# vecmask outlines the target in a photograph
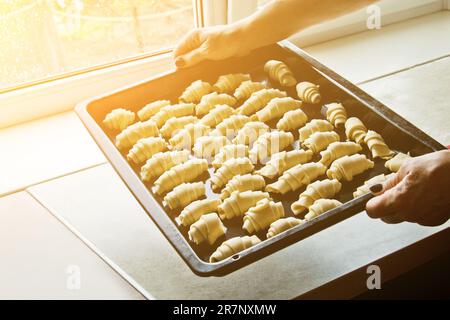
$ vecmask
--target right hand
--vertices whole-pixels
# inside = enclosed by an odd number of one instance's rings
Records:
[[[244,55],[250,51],[250,50],[246,48],[245,41],[241,40],[242,29],[227,25],[223,25],[206,28],[195,29],[188,33],[182,41],[178,45],[174,51],[174,55],[175,65],[179,68],[185,68],[196,64],[204,60],[221,60],[236,56]]]

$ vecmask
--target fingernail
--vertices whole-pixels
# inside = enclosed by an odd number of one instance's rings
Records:
[[[176,59],[175,62],[176,67],[183,67],[185,64],[185,60],[182,58],[180,57]]]
[[[376,184],[374,185],[369,188],[372,193],[375,194],[376,194],[382,191],[383,187],[383,185],[381,184]]]

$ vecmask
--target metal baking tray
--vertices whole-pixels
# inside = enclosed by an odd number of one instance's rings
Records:
[[[151,193],[149,183],[144,184],[139,177],[139,168],[128,163],[124,154],[120,153],[114,144],[115,135],[103,129],[102,120],[113,109],[123,106],[135,112],[151,101],[162,99],[168,99],[175,103],[182,92],[192,82],[199,79],[213,83],[221,74],[236,73],[249,73],[255,81],[267,80],[272,87],[277,87],[268,80],[263,70],[266,61],[272,59],[282,60],[289,66],[299,81],[308,81],[321,85],[322,103],[342,102],[346,108],[349,115],[359,117],[367,127],[380,133],[392,149],[404,152],[410,152],[414,157],[445,148],[426,134],[354,85],[323,65],[288,41],[279,43],[256,50],[247,56],[215,62],[208,61],[188,69],[174,70],[110,93],[79,103],[76,108],[77,113],[88,130],[116,171],[145,210],[193,272],[201,276],[223,276],[262,258],[363,211],[366,203],[371,198],[369,194],[353,200],[352,192],[369,178],[382,173],[388,173],[384,166],[384,161],[377,161],[374,169],[358,176],[350,183],[344,182],[342,190],[336,198],[344,204],[308,222],[293,228],[273,238],[265,240],[265,232],[257,234],[263,242],[223,261],[216,263],[209,263],[208,258],[225,237],[220,238],[213,247],[206,245],[195,245],[188,241],[187,228],[178,226],[175,220],[176,214],[164,208],[160,197]],[[274,201],[282,201],[285,207],[287,216],[292,216],[290,205],[304,189],[282,196],[274,196]],[[236,219],[226,223],[228,230],[226,238],[245,234],[242,230],[242,219]],[[320,113],[320,106],[304,105],[303,109],[310,119],[323,117]],[[215,196],[207,184],[207,197]],[[286,90],[291,97],[296,97],[294,89]],[[344,136],[343,132],[338,132],[343,140]],[[369,155],[367,147],[363,152]]]

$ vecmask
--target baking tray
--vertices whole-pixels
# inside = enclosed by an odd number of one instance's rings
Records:
[[[317,61],[305,52],[288,41],[283,42],[256,50],[247,56],[215,62],[209,61],[187,69],[171,71],[107,94],[79,103],[76,108],[77,113],[94,139],[126,185],[171,244],[193,272],[201,276],[223,276],[346,219],[364,210],[365,204],[372,196],[368,194],[356,199],[352,197],[352,192],[366,180],[376,175],[389,172],[384,167],[384,161],[375,160],[375,168],[358,176],[350,183],[345,182],[341,191],[336,198],[345,204],[308,222],[298,226],[218,263],[209,263],[208,258],[225,237],[220,238],[212,248],[205,244],[197,246],[188,241],[187,228],[179,227],[175,221],[176,214],[162,207],[162,198],[149,192],[151,184],[144,184],[139,177],[139,167],[131,166],[127,161],[125,155],[119,152],[114,145],[115,134],[103,129],[102,120],[113,109],[123,107],[136,111],[152,101],[163,99],[168,99],[175,103],[182,92],[192,82],[199,79],[213,83],[221,74],[236,73],[250,73],[254,81],[268,80],[262,68],[266,61],[272,59],[282,60],[289,66],[299,81],[308,81],[321,85],[322,104],[337,102],[343,103],[349,115],[359,117],[367,127],[380,133],[392,149],[418,156],[445,148],[426,134],[357,87]],[[272,195],[275,201],[283,201],[287,215],[292,215],[290,205],[304,189],[282,196]],[[234,219],[226,224],[228,230],[226,238],[245,234],[241,229],[243,219]],[[323,117],[320,113],[320,107],[305,104],[302,108],[310,119]],[[295,89],[287,89],[288,95],[295,97]],[[209,188],[207,183],[207,196],[214,196]],[[263,240],[266,236],[263,231],[257,235]],[[362,153],[370,155],[366,147]],[[344,141],[344,132],[338,132]],[[271,87],[278,87],[268,81]]]

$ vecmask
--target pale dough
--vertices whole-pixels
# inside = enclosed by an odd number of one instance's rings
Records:
[[[293,73],[284,62],[276,60],[269,60],[264,67],[265,72],[269,75],[270,78],[278,82],[281,86],[291,87],[296,85],[297,81]]]
[[[224,120],[216,126],[215,130],[211,131],[211,135],[220,135],[225,136],[231,139],[231,138],[235,136],[240,129],[247,123],[250,121],[250,118],[246,116],[242,115],[231,115],[230,117]]]
[[[294,99],[290,97],[285,97],[283,98],[275,98],[271,100],[266,106],[257,112],[255,116],[252,117],[252,120],[256,121],[267,122],[274,119],[283,117],[286,112],[298,109],[300,109],[302,105],[302,102]]]
[[[321,199],[328,199],[333,198],[336,194],[340,192],[342,185],[338,180],[334,179],[333,180],[325,179],[325,180],[313,182],[314,183],[309,184],[304,192],[300,194],[298,201],[294,202],[291,206],[293,213],[297,215],[301,213],[310,207],[316,200]]]
[[[232,142],[236,144],[241,144],[250,145],[259,138],[258,137],[266,133],[270,132],[270,127],[262,122],[257,122],[251,121],[253,122],[248,122],[240,129],[235,137]]]
[[[316,104],[320,103],[321,99],[320,88],[319,86],[309,82],[302,82],[298,84],[297,83],[296,90],[299,98],[306,103],[312,104]]]
[[[215,156],[213,161],[212,164],[213,168],[217,169],[221,167],[226,161],[235,158],[243,158],[248,157],[249,151],[249,150],[248,146],[240,144],[236,145],[237,144],[230,144],[232,145],[227,145],[222,148],[219,153]]]
[[[308,120],[308,119],[307,115],[300,109],[296,109],[298,110],[292,110],[285,113],[283,117],[279,120],[276,126],[278,130],[285,131],[294,131],[304,126]]]
[[[220,76],[214,86],[213,85],[214,91],[221,93],[233,94],[235,90],[239,87],[242,82],[246,81],[251,80],[250,75],[248,74],[244,74],[241,73],[237,74],[229,74]]]
[[[225,187],[222,191],[220,196],[222,200],[227,198],[235,191],[243,192],[246,191],[254,191],[263,190],[265,186],[265,181],[263,177],[259,175],[246,174],[244,175],[238,175],[234,177],[227,183]]]
[[[352,155],[357,153],[361,151],[362,149],[361,145],[353,142],[334,142],[329,145],[325,151],[320,152],[321,158],[320,162],[326,166],[328,166],[337,159],[347,155]]]
[[[127,157],[128,161],[130,161],[136,164],[140,164],[147,161],[150,158],[157,153],[165,151],[168,149],[167,143],[163,138],[159,137],[151,137],[147,138],[144,138],[137,141],[136,143],[128,153]]]
[[[130,148],[139,140],[143,138],[151,137],[155,137],[159,135],[159,130],[155,123],[151,120],[148,120],[144,122],[138,122],[134,124],[129,126],[116,136],[116,141],[115,143],[117,148],[123,151]]]
[[[205,196],[205,184],[202,182],[198,182],[194,183],[184,183],[176,187],[164,197],[164,200],[163,204],[167,206],[171,209],[175,209],[180,207],[184,207],[196,200],[200,198]]]
[[[251,149],[249,153],[249,158],[255,163],[263,163],[266,159],[270,158],[272,154],[280,152],[284,150],[290,146],[294,141],[294,137],[291,132],[275,131],[271,131],[273,132],[266,133],[262,135],[256,140]]]
[[[180,97],[180,101],[186,103],[193,103],[198,104],[203,96],[208,94],[212,92],[213,90],[212,86],[207,82],[201,81],[202,80],[199,80],[195,81],[186,88]]]
[[[239,87],[235,90],[234,95],[235,98],[242,101],[248,99],[253,93],[261,90],[266,88],[266,85],[262,82],[255,82],[248,80],[243,82],[242,82]]]
[[[267,178],[272,179],[282,174],[287,170],[299,164],[303,164],[309,162],[313,156],[313,152],[310,150],[295,150],[287,152],[285,151],[278,153],[274,154],[264,167],[254,173],[259,174]]]
[[[202,125],[198,123],[190,124],[186,125],[184,129],[182,129],[171,138],[169,142],[173,149],[190,149],[198,138],[208,135],[210,131],[210,127]]]
[[[182,117],[169,119],[162,127],[160,130],[161,135],[166,139],[170,139],[177,131],[182,129],[183,128],[187,125],[193,123],[197,123],[198,119],[197,117],[193,116],[184,116]]]
[[[330,210],[340,206],[342,203],[337,200],[331,199],[319,199],[314,202],[314,204],[309,207],[309,211],[305,216],[305,221],[309,221]]]
[[[213,245],[216,241],[220,237],[225,235],[227,228],[223,224],[219,217],[216,213],[210,213],[201,216],[198,221],[197,221],[191,225],[188,234],[190,241],[191,241],[198,245],[205,241],[207,241],[209,245]]]
[[[385,142],[381,135],[374,131],[370,130],[369,130],[366,135],[364,139],[364,141],[367,145],[372,154],[372,157],[375,158],[390,159],[394,156],[395,152],[389,149],[389,148]]]
[[[186,150],[181,151],[174,151],[155,154],[154,156],[147,160],[146,164],[141,168],[141,179],[146,182],[151,180],[162,175],[166,171],[175,166],[188,160],[189,158],[190,152]]]
[[[286,231],[294,227],[303,223],[303,220],[292,217],[289,217],[285,218],[279,219],[271,224],[269,228],[268,232],[266,236],[268,239],[273,237]]]
[[[250,208],[254,206],[257,202],[265,198],[270,199],[269,193],[261,191],[244,191],[242,192],[238,191],[234,191],[231,196],[225,199],[222,204],[218,206],[218,212],[220,216],[223,220],[241,216]]]
[[[148,104],[141,109],[137,112],[138,116],[141,121],[145,121],[149,119],[158,112],[164,107],[168,106],[172,103],[168,100],[159,100]]]
[[[386,160],[385,167],[388,169],[392,172],[398,172],[403,164],[408,160],[412,158],[410,155],[399,152],[396,156],[391,159],[387,161]]]
[[[362,144],[366,135],[368,130],[367,129],[360,119],[359,119],[355,117],[350,117],[352,118],[348,118],[345,124],[345,132],[348,140],[354,141],[359,144]]]
[[[260,243],[262,241],[256,236],[254,235],[252,236],[234,237],[222,243],[210,257],[210,262],[213,263],[221,261]]]
[[[347,181],[352,181],[353,177],[364,172],[369,169],[373,168],[375,163],[368,159],[364,156],[366,155],[356,154],[351,156],[345,156],[336,160],[332,163],[330,168],[327,172],[327,176],[331,179],[336,179],[340,181],[344,180]]]
[[[310,137],[303,142],[303,144],[306,148],[310,149],[313,153],[317,153],[327,148],[331,143],[339,141],[340,137],[339,136],[336,132],[332,131],[328,132],[317,132],[313,133]]]
[[[105,116],[103,123],[108,129],[121,131],[123,130],[134,122],[136,117],[134,112],[122,108],[118,108],[113,110]]]
[[[299,129],[299,142],[303,142],[310,137],[313,133],[318,132],[323,132],[332,131],[333,129],[333,125],[327,121],[326,120],[318,119],[314,119],[308,123],[303,127]]]
[[[347,119],[347,114],[346,110],[342,104],[340,103],[334,103],[326,105],[325,104],[326,112],[326,117],[329,122],[333,124],[335,128],[342,126],[344,126]]]
[[[205,115],[217,105],[227,105],[231,107],[233,107],[236,103],[237,102],[235,98],[227,94],[219,94],[215,92],[206,95],[202,97],[200,102],[195,108],[196,115],[199,117],[203,117]]]
[[[230,180],[235,176],[249,173],[253,171],[254,167],[249,158],[237,158],[235,159],[233,158],[228,160],[212,175],[211,180],[211,185],[214,192],[219,191]]]
[[[192,150],[194,155],[199,158],[204,158],[209,159],[213,157],[225,146],[231,143],[226,137],[222,136],[204,136],[197,139]]]
[[[188,116],[194,115],[195,111],[195,104],[191,103],[179,103],[181,104],[172,105],[164,107],[154,115],[151,118],[156,124],[160,129],[170,118]]]
[[[284,208],[281,202],[276,203],[267,199],[263,199],[254,206],[250,208],[244,215],[243,221],[243,225],[242,229],[246,231],[250,234],[258,232],[269,227],[271,223],[285,216]]]
[[[234,114],[235,110],[229,106],[227,105],[217,105],[207,114],[198,122],[201,124],[213,128],[227,118]]]
[[[177,220],[181,225],[185,226],[189,226],[198,220],[203,214],[209,213],[216,212],[218,207],[221,203],[221,199],[206,199],[202,200],[197,200],[191,203],[185,207],[177,218]]]
[[[287,97],[287,93],[276,89],[263,89],[256,92],[251,95],[236,111],[240,114],[250,116],[261,109],[266,106],[269,101],[275,98]]]

